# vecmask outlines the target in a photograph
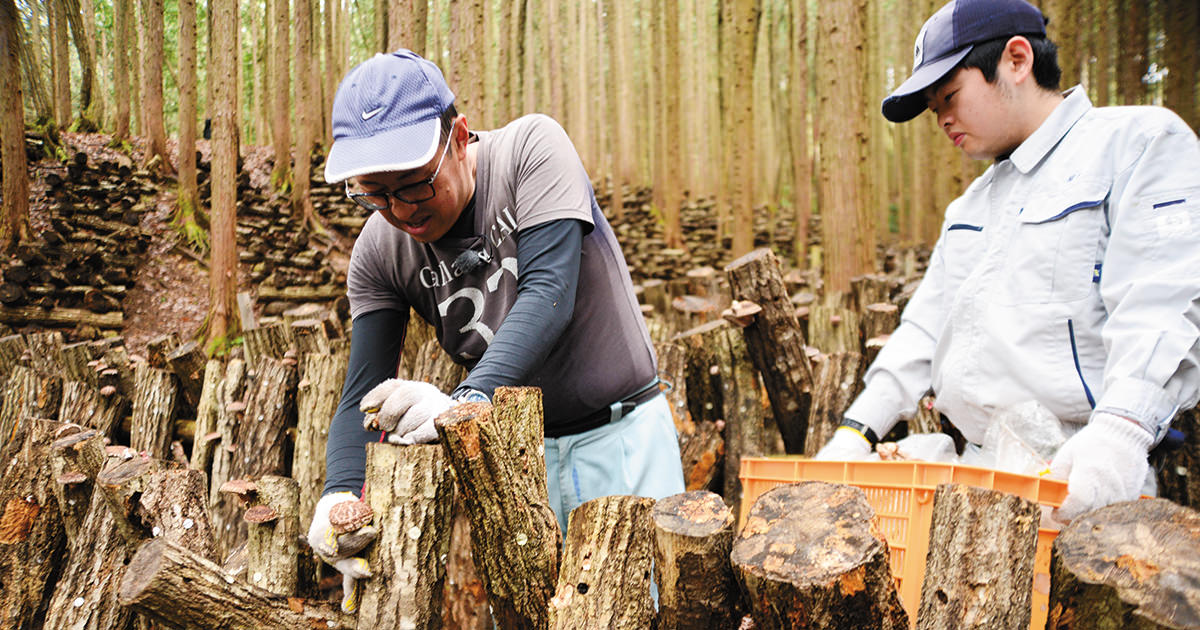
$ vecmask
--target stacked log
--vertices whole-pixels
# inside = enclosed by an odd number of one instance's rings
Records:
[[[88,165],[86,153],[78,152],[63,171],[51,170],[45,174],[49,203],[48,215],[42,217],[34,239],[17,247],[13,257],[0,266],[0,321],[13,325],[70,326],[84,325],[100,329],[119,329],[122,324],[121,300],[132,286],[135,273],[150,243],[150,235],[138,226],[142,216],[151,206],[142,199],[154,190],[149,174],[132,172],[129,166],[108,161]]]

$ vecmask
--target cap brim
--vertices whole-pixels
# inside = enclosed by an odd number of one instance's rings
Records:
[[[882,113],[887,120],[897,123],[909,121],[925,110],[927,106],[924,90],[938,81],[954,68],[972,49],[973,45],[968,45],[960,50],[921,66],[901,85],[882,101]]]
[[[372,173],[411,170],[423,166],[432,159],[439,145],[440,135],[440,118],[436,116],[412,125],[361,138],[340,138],[335,141],[329,152],[324,176],[327,183],[336,183],[349,178]]]

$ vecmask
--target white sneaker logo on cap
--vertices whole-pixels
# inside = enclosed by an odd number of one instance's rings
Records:
[[[370,111],[362,112],[361,116],[364,121],[368,120],[376,115],[384,109],[382,106]]]

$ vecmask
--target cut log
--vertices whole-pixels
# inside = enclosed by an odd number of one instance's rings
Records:
[[[62,564],[66,549],[66,536],[57,499],[52,489],[55,483],[50,455],[53,437],[62,426],[58,422],[30,419],[20,424],[18,434],[0,449],[0,577],[0,617],[6,627],[25,630],[42,627],[39,621],[46,613],[48,601],[45,595]]]
[[[0,338],[0,381],[6,381],[15,367],[21,363],[22,359],[28,351],[28,344],[23,335],[15,334],[11,334]]]
[[[888,276],[881,274],[869,274],[851,278],[851,290],[853,298],[850,302],[851,309],[862,313],[868,309],[868,305],[888,302],[889,298],[891,281]]]
[[[37,332],[26,335],[30,356],[30,365],[38,374],[56,374],[61,376],[65,370],[65,366],[63,354],[63,337],[61,332]]]
[[[95,387],[98,381],[97,375],[89,364],[97,355],[97,347],[90,342],[80,342],[63,346],[63,358],[65,370],[63,374],[64,380],[84,382]]]
[[[288,324],[293,339],[298,350],[302,354],[306,353],[325,354],[330,353],[330,339],[322,322],[314,319],[301,319],[293,321]]]
[[[191,457],[189,467],[196,470],[207,472],[212,462],[214,449],[219,445],[219,435],[216,431],[220,404],[218,398],[218,391],[223,375],[223,367],[219,360],[211,360],[206,363],[200,398],[196,407],[196,420]]]
[[[271,324],[245,331],[244,338],[245,360],[251,369],[255,369],[262,357],[268,357],[280,360],[284,358],[284,354],[294,346],[294,341],[291,337],[291,330],[282,323]]]
[[[986,628],[990,630],[1025,630],[1030,624],[1035,555],[1041,510],[1038,504],[1018,496],[998,491],[956,484],[940,484],[935,490],[927,560],[917,619],[917,630],[948,630],[964,628]]]
[[[291,286],[279,288],[263,285],[258,288],[258,299],[262,301],[275,300],[282,300],[294,302],[328,301],[344,296],[346,292],[345,283],[338,285],[314,286]]]
[[[741,508],[743,488],[740,477],[740,466],[743,457],[761,456],[774,451],[770,446],[774,444],[775,436],[767,432],[765,423],[762,391],[745,343],[746,337],[730,326],[726,326],[713,340],[715,345],[724,345],[727,350],[719,351],[729,359],[720,363],[722,390],[723,415],[725,419],[724,468],[724,496],[737,518]]]
[[[167,357],[170,352],[179,345],[178,337],[173,333],[168,333],[154,338],[147,342],[146,351],[147,363],[152,367],[160,369],[167,369]]]
[[[345,352],[326,355],[306,354],[302,356],[299,382],[297,388],[297,417],[298,435],[292,463],[292,477],[300,484],[300,515],[310,515],[321,495],[323,482],[325,478],[325,453],[329,427],[339,402],[344,381],[348,356]]]
[[[62,382],[60,376],[39,374],[31,368],[18,365],[13,368],[5,388],[2,406],[0,406],[0,444],[17,438],[22,424],[32,418],[54,418],[60,405]]]
[[[436,332],[432,326],[426,322],[414,311],[410,310],[406,327],[404,342],[404,349],[401,356],[398,372],[399,377],[411,379],[413,374],[417,371],[418,364],[425,360],[424,355],[421,351],[430,340],[436,340]]]
[[[216,560],[215,543],[206,500],[206,477],[202,472],[183,468],[161,468],[167,464],[160,464],[159,469],[152,472],[144,479],[144,488],[137,503],[136,513],[143,526],[149,528],[151,535],[180,545],[208,560]]]
[[[686,383],[687,353],[682,345],[672,342],[655,343],[655,349],[658,359],[659,377],[663,382],[664,391],[671,409],[673,419],[682,449],[687,440],[695,433],[696,428],[688,410]]]
[[[247,385],[246,363],[239,359],[231,359],[226,366],[224,378],[218,388],[217,426],[215,431],[218,435],[218,446],[214,448],[209,489],[210,512],[217,537],[218,554],[224,558],[238,544],[232,541],[245,539],[229,534],[236,528],[242,528],[240,509],[235,500],[219,492],[224,483],[234,478],[232,474],[235,459],[238,454],[234,435],[245,414],[244,396]]]
[[[714,321],[679,333],[672,341],[684,346],[686,353],[686,372],[685,378],[690,416],[695,423],[723,421],[723,407],[721,391],[721,364],[728,359],[717,354],[717,349],[710,346],[712,337],[728,326],[724,321]]]
[[[873,303],[867,305],[862,314],[862,337],[868,340],[879,336],[890,335],[898,326],[900,322],[900,311],[895,305],[888,303]]]
[[[550,603],[549,627],[553,630],[573,630],[581,628],[640,629],[652,627],[655,615],[653,602],[651,598],[652,528],[650,517],[655,501],[651,498],[628,496],[606,496],[586,502],[571,512],[555,596]]]
[[[546,628],[548,602],[552,598],[557,577],[560,536],[557,520],[549,506],[543,450],[542,392],[535,388],[500,388],[495,390],[494,405],[486,403],[462,403],[439,416],[435,424],[454,470],[471,522],[472,547],[480,575],[487,590],[495,620],[501,629]]]
[[[144,540],[152,535],[147,526],[134,516],[138,498],[146,490],[150,476],[161,468],[163,464],[162,460],[141,456],[136,456],[130,459],[104,469],[96,479],[96,488],[104,498],[113,517],[115,529],[129,547],[134,548]]]
[[[299,487],[294,479],[268,474],[257,481],[256,506],[260,507],[260,517],[254,518],[249,511],[243,517],[248,523],[246,579],[250,584],[277,595],[296,596],[298,586],[298,541],[300,534]]]
[[[94,313],[88,310],[58,307],[50,309],[44,309],[38,306],[0,306],[0,322],[13,325],[36,325],[61,326],[84,325],[107,330],[121,329],[124,324],[123,315],[120,311],[101,313]]]
[[[733,542],[734,516],[718,495],[703,490],[670,496],[657,502],[652,513],[655,530],[654,570],[659,595],[658,630],[724,630],[736,626],[742,615],[738,588],[729,560]]]
[[[177,346],[165,356],[166,366],[177,377],[181,391],[187,404],[193,408],[198,407],[204,383],[204,376],[207,360],[198,343],[193,340]]]
[[[374,577],[363,584],[357,626],[363,629],[403,627],[418,630],[441,628],[445,571],[444,555],[449,546],[454,492],[453,476],[441,445],[400,446],[383,443],[367,445],[366,499],[376,516],[375,524],[380,534],[367,556]]]
[[[841,423],[845,412],[861,390],[860,374],[864,358],[857,352],[836,352],[824,355],[817,361],[816,382],[814,386],[812,412],[809,422],[804,455],[813,457],[832,437],[837,428]]]
[[[231,478],[249,478],[254,479],[271,474],[283,474],[287,472],[287,430],[294,412],[294,393],[297,379],[295,366],[269,356],[262,356],[254,368],[255,378],[247,390],[245,416],[239,424],[234,442],[238,451],[233,461]]]
[[[844,306],[845,298],[841,293],[827,293],[819,300],[813,303],[810,308],[808,331],[809,344],[828,354],[839,352],[862,352],[861,326],[858,312]]]
[[[888,563],[888,545],[874,525],[875,513],[860,488],[816,481],[779,486],[759,496],[734,544],[731,559],[735,574],[747,595],[756,627],[765,630],[794,628],[906,630],[909,626]]]
[[[1196,576],[1200,575],[1200,513],[1162,499],[1145,499],[1109,506],[1084,514],[1061,531],[1054,541],[1051,565],[1051,582],[1047,628],[1057,630],[1076,630],[1118,628],[1135,630],[1186,629],[1200,628],[1200,593]]]
[[[354,628],[354,618],[343,613],[333,603],[280,597],[236,579],[215,564],[178,545],[162,539],[154,539],[142,545],[129,563],[120,585],[119,602],[170,628],[191,629],[225,628],[231,630],[293,630],[297,628]]]
[[[176,403],[177,387],[173,375],[169,372],[139,363],[135,369],[136,383],[133,398],[130,446],[136,450],[146,452],[152,457],[166,459],[170,457],[170,446]]]
[[[686,489],[690,491],[712,489],[718,477],[723,470],[725,453],[725,440],[717,423],[710,421],[703,421],[698,424],[695,432],[681,447],[681,457]]]
[[[84,382],[71,381],[64,385],[62,401],[58,414],[59,420],[94,429],[104,437],[111,437],[118,420],[123,417],[129,402],[118,393],[112,391],[106,396],[94,385]]]
[[[51,447],[51,469],[54,480],[53,486],[69,544],[74,542],[90,508],[95,479],[105,462],[104,445],[104,435],[93,430],[73,433],[54,441]]]
[[[763,309],[752,324],[743,329],[749,353],[762,378],[774,411],[774,416],[788,453],[803,453],[811,396],[813,379],[805,347],[805,339],[788,298],[777,258],[769,249],[759,249],[743,256],[726,267],[734,299],[754,302]]]
[[[456,495],[453,510],[454,515],[446,564],[446,578],[444,582],[444,613],[442,617],[444,628],[457,628],[463,630],[493,630],[493,623],[485,589],[476,569],[471,550],[471,539],[469,517],[463,504],[461,495]]]

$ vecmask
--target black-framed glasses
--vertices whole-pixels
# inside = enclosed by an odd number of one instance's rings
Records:
[[[451,142],[451,137],[448,134],[446,142],[434,172],[431,176],[421,181],[392,190],[382,189],[377,191],[363,192],[351,192],[348,178],[345,182],[345,189],[347,197],[363,208],[373,212],[389,208],[391,197],[408,204],[415,204],[427,201],[435,197],[436,193],[433,183],[438,176]]]

